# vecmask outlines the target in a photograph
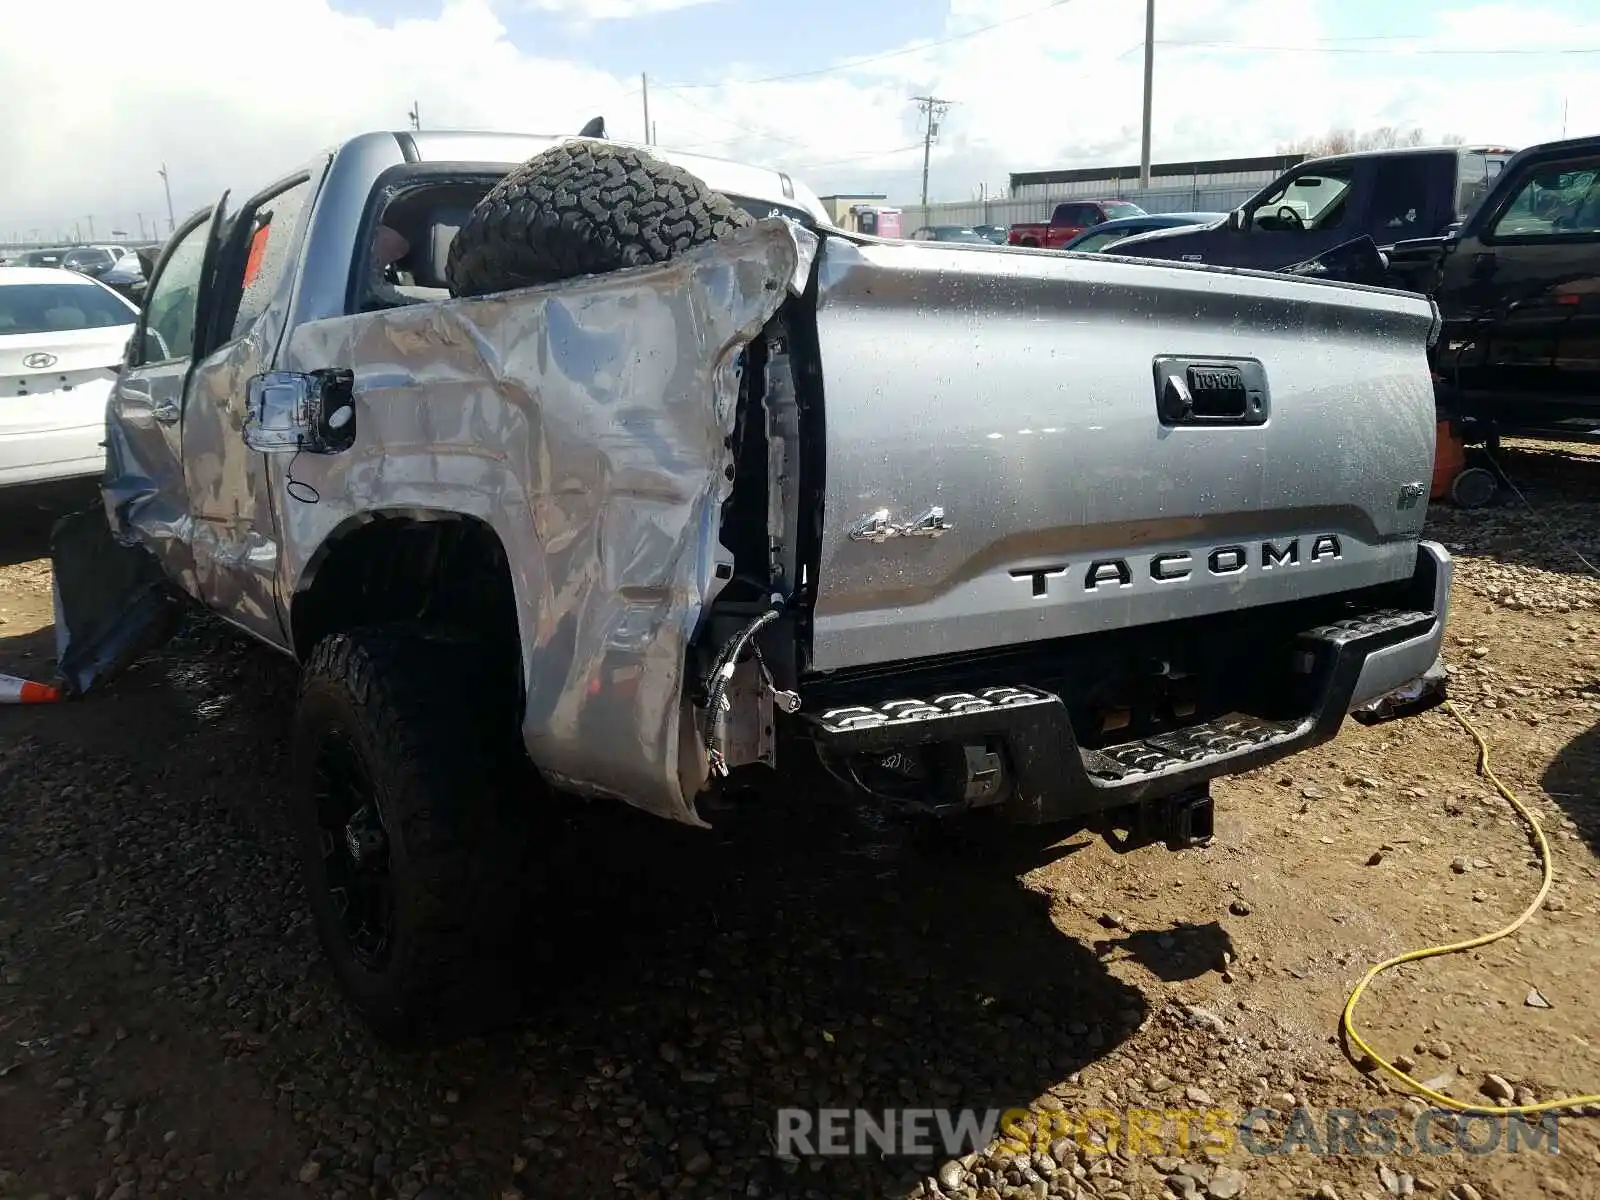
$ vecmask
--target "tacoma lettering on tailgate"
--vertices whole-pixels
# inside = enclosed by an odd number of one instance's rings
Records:
[[[1219,577],[1244,572],[1254,563],[1261,571],[1336,561],[1342,557],[1342,547],[1338,534],[1324,533],[1307,539],[1293,538],[1282,541],[1265,540],[1253,545],[1234,543],[1199,552],[1170,551],[1135,559],[1120,557],[1093,559],[1076,573],[1086,591],[1096,591],[1103,586],[1130,587],[1141,574],[1158,584],[1171,584],[1194,578],[1197,572]],[[1048,597],[1052,580],[1073,575],[1073,563],[1056,563],[1043,566],[1009,571],[1013,578],[1030,586],[1033,597]]]

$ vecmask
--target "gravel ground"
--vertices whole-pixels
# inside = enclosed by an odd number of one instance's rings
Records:
[[[960,1161],[775,1157],[770,1139],[778,1107],[1174,1108],[1406,1107],[1406,1099],[1344,1057],[1335,1035],[1340,1006],[1367,963],[1394,951],[1488,929],[1516,914],[1537,885],[1528,844],[1503,802],[1474,774],[1471,742],[1443,711],[1371,730],[1351,724],[1332,745],[1218,787],[1218,837],[1204,851],[1115,853],[1089,837],[996,851],[936,845],[794,780],[726,802],[709,833],[668,826],[610,806],[575,806],[565,817],[560,938],[517,967],[505,1032],[410,1053],[384,1048],[346,1015],[311,933],[282,816],[291,668],[204,619],[98,696],[73,707],[0,711],[0,1197],[724,1197],[1174,1197],[1600,1196],[1598,1122],[1574,1117],[1560,1126],[1560,1153],[1251,1155],[1242,1148],[1100,1155],[1061,1140],[1030,1158],[995,1149]],[[1499,1083],[1525,1098],[1600,1090],[1600,950],[1591,936],[1600,902],[1600,582],[1576,556],[1600,563],[1600,456],[1527,442],[1508,446],[1505,467],[1527,498],[1475,513],[1435,510],[1433,532],[1459,555],[1448,655],[1456,698],[1493,742],[1498,766],[1541,815],[1555,848],[1558,886],[1534,925],[1477,953],[1406,968],[1374,986],[1361,1023],[1373,1042],[1463,1098]],[[43,511],[14,501],[0,518],[0,670],[47,678],[51,657],[47,516],[78,497],[53,496]]]

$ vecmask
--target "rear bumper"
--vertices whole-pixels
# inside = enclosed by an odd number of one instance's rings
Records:
[[[1305,629],[1294,637],[1291,660],[1300,693],[1310,699],[1299,716],[1271,718],[1236,712],[1134,741],[1091,748],[1080,745],[1062,696],[1035,686],[1003,683],[945,694],[823,709],[806,715],[819,750],[826,755],[879,754],[936,742],[1003,744],[1012,779],[1010,795],[1004,802],[1012,819],[1028,823],[1063,821],[1184,791],[1217,777],[1254,769],[1334,738],[1348,712],[1424,674],[1438,658],[1447,614],[1452,565],[1448,552],[1433,542],[1419,544],[1415,569],[1398,605]]]

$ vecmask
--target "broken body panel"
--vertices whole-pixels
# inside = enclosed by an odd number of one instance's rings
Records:
[[[1434,312],[1423,298],[1264,275],[974,247],[897,246],[771,219],[668,264],[488,297],[350,316],[330,254],[358,255],[361,206],[388,157],[360,138],[334,156],[293,234],[292,267],[255,323],[180,373],[181,440],[153,428],[126,371],[110,406],[106,510],[117,536],[147,548],[181,589],[263,641],[302,656],[299,615],[319,580],[360,530],[386,519],[482,524],[502,549],[512,578],[524,689],[523,736],[532,760],[554,783],[690,823],[711,774],[702,683],[715,651],[773,606],[782,611],[757,640],[772,659],[730,667],[727,763],[773,762],[773,706],[868,670],[883,680],[951,657],[1030,651],[1055,662],[1064,646],[1149,626],[1167,634],[1241,610],[1265,614],[1414,580],[1418,611],[1369,625],[1373,642],[1354,658],[1341,640],[1335,682],[1318,694],[1325,713],[1294,737],[1329,736],[1347,707],[1422,674],[1438,652],[1449,558],[1417,547],[1425,507],[1407,489],[1428,474],[1434,431],[1426,353]],[[347,371],[349,417],[340,447],[264,454],[246,445],[253,380],[271,371],[312,379]],[[99,621],[76,686],[83,691],[115,660]],[[757,526],[759,555],[730,551],[735,517]],[[1251,753],[1273,757],[1299,746],[1273,733]],[[758,600],[728,601],[729,584],[753,578]],[[978,664],[988,683],[1011,684],[1010,666]]]

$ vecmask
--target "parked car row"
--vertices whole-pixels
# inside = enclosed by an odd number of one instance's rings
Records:
[[[996,225],[927,225],[919,228],[912,233],[909,240],[1000,245],[1006,244],[1007,227]]]
[[[1138,214],[1094,221],[1054,249],[1078,252],[1100,252],[1125,238],[1150,231],[1222,222],[1228,214],[1221,212],[1147,214],[1140,210]],[[993,225],[925,225],[914,231],[908,240],[955,243],[1035,246],[1037,241],[1016,242],[1017,230],[1030,227]],[[1088,219],[1081,215],[1073,219]]]
[[[1060,249],[1076,252],[1102,252],[1126,238],[1155,230],[1207,224],[1224,219],[1227,214],[1218,212],[1200,212],[1196,213],[1178,213],[1146,214],[1107,220],[1091,226],[1063,245]]]
[[[0,254],[0,266],[59,267],[77,271],[97,278],[118,267],[136,263],[141,252],[152,256],[159,253],[160,246],[134,248],[118,244],[93,243],[26,249]]]
[[[1122,200],[1091,200],[1060,203],[1056,206],[1049,221],[1042,223],[1021,223],[1012,225],[1008,232],[1008,243],[1017,246],[1060,249],[1086,229],[1109,221],[1149,215],[1136,204]]]
[[[14,260],[8,260],[8,265],[28,267],[59,267],[97,278],[117,263],[128,251],[122,246],[82,245],[32,250],[20,253]]]

